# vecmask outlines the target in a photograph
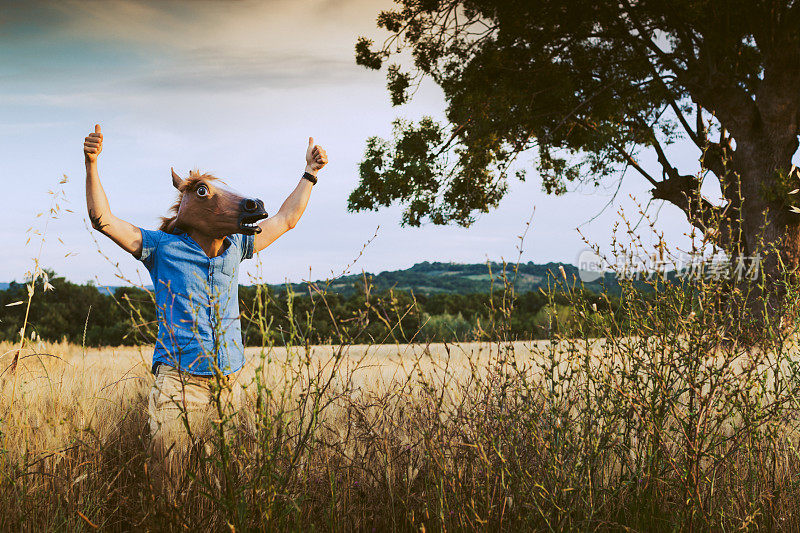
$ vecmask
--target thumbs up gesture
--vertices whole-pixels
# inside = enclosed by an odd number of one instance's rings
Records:
[[[306,155],[306,163],[307,163],[305,171],[315,175],[328,163],[327,155],[324,149],[314,143],[313,137],[309,137]]]
[[[98,156],[102,150],[102,143],[103,137],[101,131],[100,125],[96,123],[94,133],[90,133],[85,139],[84,144],[84,154],[87,162],[96,162]]]

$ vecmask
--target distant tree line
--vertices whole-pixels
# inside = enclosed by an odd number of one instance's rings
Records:
[[[369,276],[371,285],[378,291],[385,291],[394,288],[428,294],[439,293],[472,294],[486,293],[503,288],[503,276],[513,277],[516,290],[521,293],[548,287],[548,283],[563,269],[569,279],[579,276],[578,267],[565,263],[553,263],[539,264],[531,262],[521,262],[515,265],[492,262],[467,264],[423,261],[405,269],[385,271]],[[352,296],[364,282],[364,274],[353,274],[339,277],[331,283],[330,288],[335,292]],[[586,288],[595,292],[605,292],[618,295],[620,291],[619,283],[614,273],[608,272],[603,277],[585,283]],[[290,284],[295,292],[308,290],[305,283]]]
[[[326,291],[312,285],[304,285],[304,292],[295,292],[296,286],[240,286],[239,293],[243,335],[247,345],[285,344],[366,343],[493,340],[502,328],[506,336],[521,340],[545,338],[553,324],[552,319],[565,320],[571,316],[570,299],[562,293],[547,294],[544,290],[528,291],[512,296],[502,290],[471,294],[427,293],[391,289],[375,290],[367,278],[366,283],[356,284],[346,293]],[[147,290],[131,287],[120,287],[112,292],[91,284],[75,284],[50,272],[48,277],[54,289],[46,291],[38,284],[31,304],[28,330],[46,341],[66,341],[90,346],[147,344],[154,342],[157,326],[154,301]],[[18,340],[27,304],[27,286],[12,282],[6,291],[0,291],[0,340]],[[586,290],[583,299],[600,312],[618,313],[618,300]]]

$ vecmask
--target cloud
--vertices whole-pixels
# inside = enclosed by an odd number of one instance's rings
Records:
[[[0,25],[5,21],[4,33],[14,38],[23,38],[26,33],[47,34],[55,40],[126,43],[143,47],[154,47],[164,51],[191,50],[201,45],[224,50],[259,47],[281,48],[287,50],[302,48],[333,50],[345,45],[350,54],[357,34],[375,29],[375,18],[380,10],[395,5],[389,0],[95,0],[62,0],[58,1],[29,1],[0,15]],[[28,30],[13,32],[14,28]]]
[[[184,54],[169,67],[150,73],[135,82],[144,88],[158,91],[223,92],[296,87],[306,85],[318,85],[348,83],[356,80],[357,67],[347,60],[340,58],[328,58],[304,54],[283,55],[277,56],[267,53],[256,52],[252,54],[240,53],[222,53],[205,49],[192,54]]]
[[[86,93],[93,98],[125,99],[138,98],[141,91],[203,93],[252,91],[287,88],[300,85],[349,84],[370,78],[354,61],[353,45],[358,34],[374,28],[374,17],[385,3],[366,0],[310,0],[162,1],[122,0],[101,2],[68,0],[60,2],[33,2],[28,10],[13,9],[5,14],[3,28],[16,30],[0,33],[0,44],[8,53],[2,64],[13,76],[3,91],[5,97],[20,102],[45,103],[81,101]]]

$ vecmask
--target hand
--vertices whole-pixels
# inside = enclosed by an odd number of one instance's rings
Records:
[[[91,162],[93,163],[97,161],[98,156],[102,150],[102,143],[103,137],[101,131],[100,125],[96,123],[94,133],[90,133],[85,139],[84,144],[84,153],[86,162]]]
[[[328,162],[327,155],[324,149],[319,146],[314,144],[313,137],[309,137],[308,146],[306,156],[306,161],[307,165],[305,171],[312,174],[316,175],[318,171],[322,169]]]

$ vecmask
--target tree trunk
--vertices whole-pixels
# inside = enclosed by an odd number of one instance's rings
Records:
[[[800,265],[800,214],[790,212],[786,202],[786,191],[779,186],[779,173],[786,175],[791,167],[791,159],[798,146],[797,139],[784,124],[783,128],[761,133],[753,139],[738,140],[735,152],[732,159],[733,169],[741,184],[741,242],[740,252],[752,260],[760,261],[759,272],[763,284],[756,290],[751,290],[745,304],[755,322],[765,325],[768,321],[779,325],[787,310],[783,306],[786,293],[783,283],[786,270],[793,271]]]

